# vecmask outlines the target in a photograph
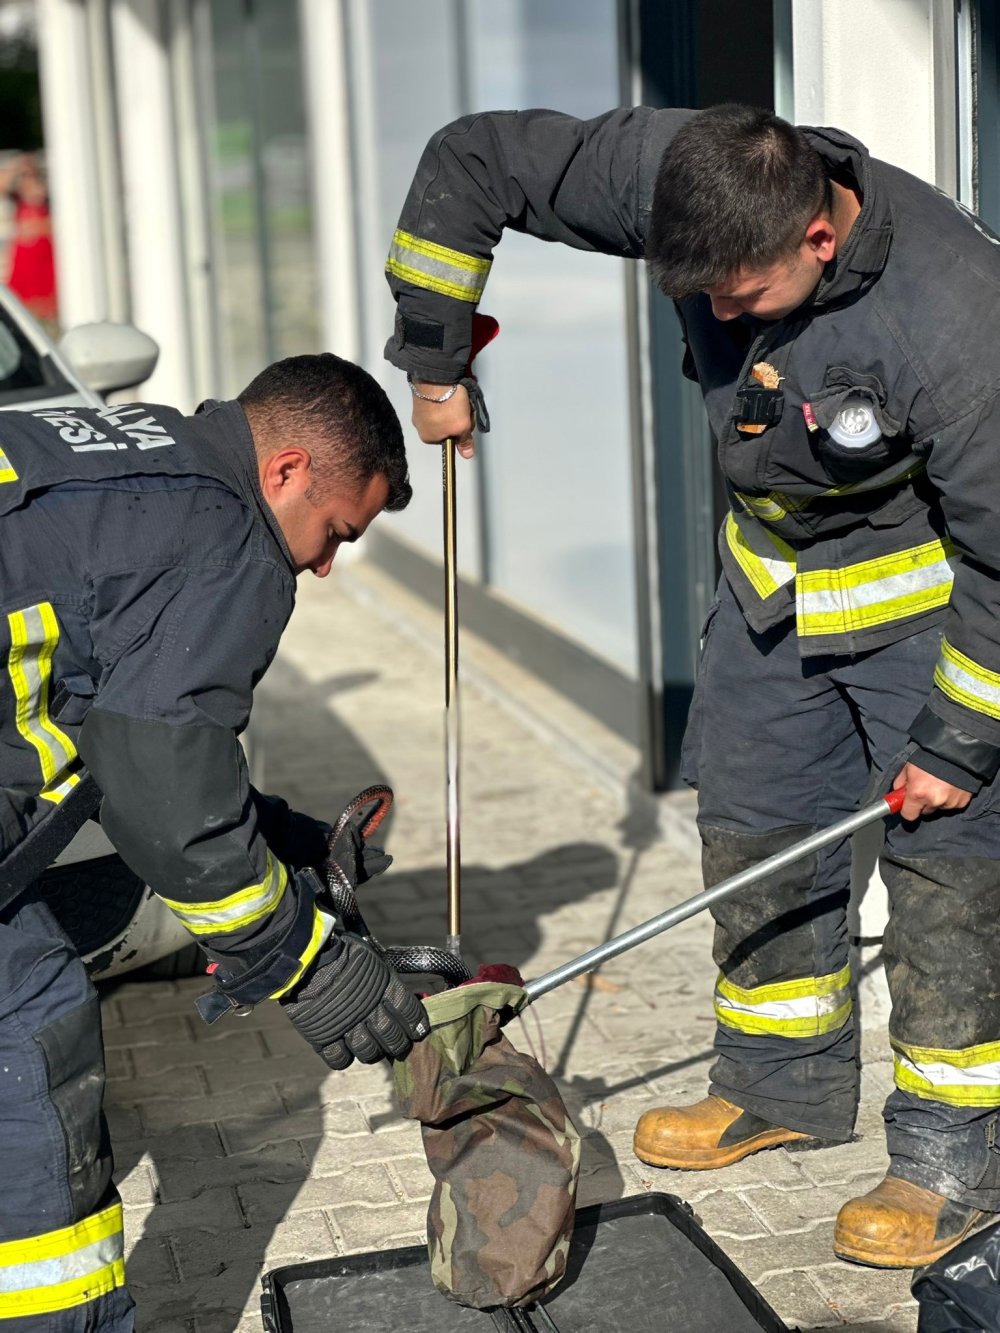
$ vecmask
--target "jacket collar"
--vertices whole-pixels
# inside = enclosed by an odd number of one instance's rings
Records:
[[[871,286],[885,268],[892,240],[892,217],[887,198],[878,188],[869,151],[857,140],[840,130],[822,127],[802,127],[806,136],[836,178],[856,182],[862,196],[862,207],[846,241],[836,256],[827,266],[810,303],[813,307],[831,304]]]
[[[246,501],[249,507],[260,516],[294,575],[294,564],[283,533],[273,512],[264,497],[260,486],[257,456],[248,421],[240,404],[234,400],[220,401],[209,399],[197,406],[194,421],[202,425],[201,435],[211,451],[216,474]]]

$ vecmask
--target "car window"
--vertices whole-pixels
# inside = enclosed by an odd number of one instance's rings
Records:
[[[79,392],[56,367],[51,358],[38,350],[24,334],[7,310],[0,306],[0,408],[39,399],[49,399],[64,393],[75,397]]]

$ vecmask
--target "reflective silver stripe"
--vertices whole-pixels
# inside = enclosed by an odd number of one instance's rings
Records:
[[[50,720],[48,708],[51,661],[59,639],[59,626],[53,607],[46,602],[7,614],[11,643],[8,666],[16,702],[15,721],[18,732],[36,751],[41,766],[42,786],[39,796],[57,804],[80,779],[71,770],[77,759],[77,750],[68,736]]]
[[[783,1035],[789,1037],[807,1037],[821,1034],[841,1026],[851,1011],[850,972],[846,967],[839,972],[821,977],[809,977],[747,989],[736,986],[720,975],[717,981],[715,995],[715,1010],[718,1020],[726,1025],[748,1033]]]
[[[766,496],[751,496],[736,491],[737,497],[745,507],[761,520],[776,522],[787,516],[790,507],[781,503],[778,498],[777,493],[771,493]]]
[[[124,1246],[121,1203],[116,1204],[76,1224],[26,1239],[0,1243],[0,1320],[37,1314],[50,1314],[94,1300],[101,1295],[124,1285]]]
[[[954,579],[951,548],[936,540],[917,547],[836,569],[800,571],[797,576],[797,615],[799,635],[842,633],[898,620],[947,603]]]
[[[163,898],[164,903],[174,912],[190,932],[196,935],[203,935],[230,932],[240,929],[272,913],[279,903],[287,886],[288,878],[285,866],[268,851],[265,875],[262,881],[216,901],[191,903]]]
[[[951,1049],[922,1048],[893,1040],[895,1083],[902,1089],[921,1097],[955,1106],[1000,1106],[1000,1042],[987,1043],[969,1048]]]
[[[934,682],[943,693],[958,703],[996,719],[1000,719],[1000,675],[981,666],[960,652],[944,638],[940,656],[934,675]]]
[[[492,260],[470,256],[397,229],[394,235],[386,265],[387,271],[405,282],[458,299],[478,303],[482,295],[491,266]]]
[[[746,577],[760,598],[765,599],[795,578],[795,551],[778,537],[770,532],[751,516],[745,515],[736,516],[731,511],[726,520],[725,535],[728,547]]]
[[[118,1232],[67,1254],[42,1260],[0,1267],[0,1293],[7,1294],[33,1288],[50,1287],[95,1273],[99,1269],[123,1257],[123,1232]]]
[[[18,476],[16,471],[11,464],[4,451],[0,448],[0,483],[12,482],[18,480]]]

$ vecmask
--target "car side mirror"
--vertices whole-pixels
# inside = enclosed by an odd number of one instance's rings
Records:
[[[134,387],[150,377],[158,361],[159,347],[153,339],[132,325],[104,321],[79,325],[63,335],[58,344],[58,349],[88,387],[102,394]]]

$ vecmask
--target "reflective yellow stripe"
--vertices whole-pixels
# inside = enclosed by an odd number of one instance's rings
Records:
[[[954,578],[949,559],[955,552],[950,544],[935,540],[916,547],[838,569],[799,571],[796,580],[798,633],[803,636],[841,633],[892,622],[948,603]]]
[[[945,639],[942,643],[940,658],[934,673],[934,682],[941,691],[955,701],[975,711],[1000,719],[1000,675],[981,666],[960,652]]]
[[[795,551],[783,541],[751,518],[747,523],[742,523],[730,512],[726,519],[725,534],[727,544],[737,562],[759,597],[765,599],[791,581],[795,574]]]
[[[779,491],[772,491],[764,496],[752,496],[736,491],[738,498],[751,512],[764,521],[778,522],[789,514],[794,514],[810,508],[817,501],[879,490],[902,483],[925,469],[925,461],[908,462],[904,461],[887,475],[838,485],[810,495],[790,496]]]
[[[16,699],[15,719],[18,732],[35,750],[39,758],[43,783],[39,796],[57,804],[80,779],[72,770],[77,760],[77,750],[68,736],[51,721],[48,711],[48,702],[52,657],[59,639],[59,627],[52,605],[46,602],[7,614],[12,645],[7,666]]]
[[[1000,1106],[1000,1041],[959,1049],[944,1049],[919,1047],[893,1040],[895,1082],[898,1087],[919,1097],[959,1107],[987,1107]]]
[[[35,1237],[0,1244],[0,1319],[55,1312],[85,1303],[124,1285],[124,1255],[122,1207],[117,1203],[79,1223]]]
[[[785,517],[792,506],[781,502],[787,497],[779,497],[779,493],[773,492],[766,496],[750,496],[736,491],[737,497],[745,507],[761,520],[776,522]]]
[[[852,1009],[849,966],[836,973],[818,977],[809,977],[747,989],[736,986],[720,974],[715,989],[715,1014],[720,1023],[749,1034],[764,1034],[791,1037],[812,1037],[837,1029],[846,1021]]]
[[[4,451],[0,448],[0,484],[18,480],[18,475],[9,460]]]
[[[419,238],[398,229],[394,235],[386,265],[386,271],[411,284],[451,297],[475,303],[481,298],[492,261],[464,254],[433,242]]]
[[[285,985],[273,993],[268,998],[277,999],[288,992],[296,984],[328,938],[333,928],[334,923],[333,918],[321,912],[316,907],[311,937],[300,958],[298,966]]]
[[[236,931],[272,913],[278,905],[287,887],[288,877],[285,866],[268,851],[265,876],[262,881],[214,902],[184,902],[162,898],[163,902],[175,913],[190,932],[197,936]]]

